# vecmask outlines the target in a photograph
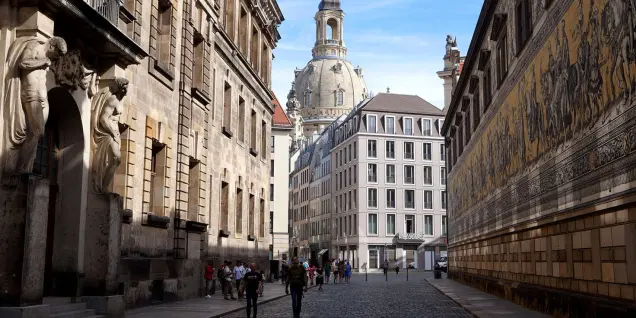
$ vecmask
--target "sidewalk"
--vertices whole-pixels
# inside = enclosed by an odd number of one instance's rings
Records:
[[[427,281],[436,288],[477,317],[483,318],[502,317],[527,318],[542,318],[550,316],[534,311],[506,300],[471,287],[447,278],[438,279],[428,278]]]
[[[214,318],[238,311],[245,310],[246,304],[246,300],[224,300],[221,292],[218,287],[216,293],[210,298],[199,298],[176,302],[170,302],[162,304],[128,310],[125,313],[126,317],[133,318]],[[264,285],[264,290],[263,297],[259,297],[258,301],[258,305],[285,297],[285,285],[279,283],[268,283]],[[234,293],[236,298],[236,289]]]

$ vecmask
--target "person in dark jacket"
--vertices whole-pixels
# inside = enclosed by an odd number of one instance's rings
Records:
[[[300,264],[297,257],[294,257],[292,266],[289,269],[288,278],[289,284],[291,288],[291,293],[293,314],[294,318],[299,318],[301,311],[301,305],[303,296],[303,292],[307,292],[308,278],[307,272],[302,264]]]

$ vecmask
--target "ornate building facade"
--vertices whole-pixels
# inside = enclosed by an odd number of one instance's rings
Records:
[[[294,138],[294,147],[300,141],[309,139],[313,136],[321,134],[323,129],[339,117],[348,114],[352,108],[366,98],[368,94],[361,67],[354,67],[346,58],[347,50],[344,39],[344,13],[341,7],[340,0],[321,0],[318,10],[315,16],[316,28],[316,41],[312,50],[312,58],[304,68],[295,70],[295,78],[287,100],[293,100],[292,107],[288,104],[287,111],[294,114],[298,128],[292,137]]]
[[[5,255],[0,263],[0,317],[18,307],[24,317],[48,317],[47,296],[67,297],[68,301],[84,301],[98,313],[121,317],[124,308],[202,296],[205,284],[201,277],[205,265],[227,259],[257,262],[261,268],[268,269],[268,246],[271,240],[267,224],[270,152],[269,145],[272,122],[271,53],[280,37],[276,28],[284,19],[276,1],[219,0],[87,1],[5,1],[0,1],[1,34],[0,72],[7,80],[0,88],[2,117],[0,124],[1,169],[0,210],[0,254]]]
[[[520,303],[554,315],[566,314],[571,317],[604,316],[634,316],[636,288],[636,213],[633,192],[636,140],[634,136],[634,76],[636,69],[632,17],[636,9],[630,1],[596,0],[488,1],[483,6],[458,84],[454,91],[443,128],[449,159],[449,276],[472,284]]]

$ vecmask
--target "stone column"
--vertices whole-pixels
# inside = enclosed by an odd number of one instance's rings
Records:
[[[0,210],[0,252],[2,256],[0,263],[0,284],[1,288],[0,303],[0,317],[48,317],[48,305],[42,305],[44,273],[47,237],[48,208],[49,204],[49,180],[29,174],[23,174],[15,178],[19,178],[17,186],[13,188],[0,190],[0,196],[2,203]]]

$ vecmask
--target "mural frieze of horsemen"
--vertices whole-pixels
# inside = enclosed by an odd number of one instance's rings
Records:
[[[636,70],[636,1],[612,0],[575,0],[563,17],[555,26],[518,81],[499,103],[501,105],[480,136],[471,140],[479,150],[466,152],[461,164],[453,169],[450,193],[456,193],[456,200],[450,202],[451,208],[458,217],[467,212],[476,212],[473,202],[483,200],[497,192],[497,188],[509,187],[511,181],[545,164],[571,147],[592,136],[597,136],[596,132],[635,105],[634,79]],[[555,187],[578,178],[591,169],[616,158],[615,154],[626,154],[632,146],[613,142],[584,159],[572,161],[572,167],[561,167],[562,171],[555,171],[549,181],[550,186]],[[534,193],[547,190],[545,186],[537,187],[530,179],[528,189]],[[636,142],[628,138],[627,143]]]

